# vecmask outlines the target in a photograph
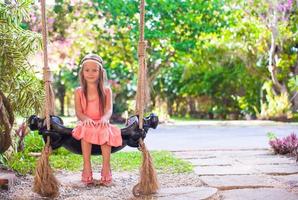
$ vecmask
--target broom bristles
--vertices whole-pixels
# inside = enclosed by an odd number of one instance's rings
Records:
[[[43,150],[40,159],[38,160],[37,167],[36,167],[34,180],[33,191],[44,197],[48,197],[53,198],[58,196],[59,192],[58,182],[54,175],[52,170],[49,164],[49,156],[51,152],[51,148],[46,146]]]
[[[143,157],[142,165],[140,171],[140,182],[136,185],[134,186],[133,190],[133,194],[136,196],[144,195],[148,195],[156,193],[159,188],[159,185],[155,168],[154,167],[151,156],[145,145],[141,139],[140,145]]]

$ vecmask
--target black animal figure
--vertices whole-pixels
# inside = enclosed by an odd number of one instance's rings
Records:
[[[40,135],[41,135],[46,143],[47,141],[47,136],[51,137],[50,138],[50,145],[52,149],[56,149],[62,146],[71,152],[78,154],[82,154],[81,144],[80,140],[76,140],[76,139],[72,137],[72,128],[64,127],[62,119],[58,116],[50,116],[51,124],[50,130],[47,130],[46,126],[45,119],[39,117],[35,115],[29,116],[28,123],[30,130],[38,130]],[[139,129],[139,120],[138,116],[132,116],[128,118],[127,122],[126,127],[121,129],[121,134],[123,142],[122,141],[122,146],[116,147],[112,147],[111,152],[113,153],[118,151],[122,149],[127,145],[131,147],[135,147],[135,148],[139,147],[139,140],[140,138],[144,139],[150,127],[154,129],[157,127],[159,121],[158,116],[152,113],[147,117],[143,118],[143,129]],[[93,155],[101,155],[101,150],[99,145],[94,145],[93,143],[91,153]]]

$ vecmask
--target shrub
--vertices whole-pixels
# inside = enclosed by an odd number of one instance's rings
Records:
[[[296,135],[297,134],[292,133],[292,134],[283,138],[279,139],[278,138],[270,139],[269,143],[270,145],[273,149],[276,154],[290,154],[297,155],[298,147],[298,139]]]

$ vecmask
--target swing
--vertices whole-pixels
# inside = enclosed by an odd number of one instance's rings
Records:
[[[49,131],[45,124],[45,119],[40,118],[35,115],[31,115],[28,120],[27,123],[29,127],[32,131],[38,130],[40,135],[42,135],[44,141],[47,143],[47,136],[51,137],[50,138],[50,145],[53,149],[57,149],[63,147],[73,153],[78,154],[82,154],[81,144],[80,140],[73,138],[71,133],[73,129],[65,127],[62,120],[59,116],[50,116],[50,122],[51,126]],[[132,116],[128,118],[126,127],[121,129],[122,145],[118,147],[112,147],[111,152],[113,153],[118,151],[122,149],[126,146],[134,147],[135,148],[139,147],[139,140],[140,138],[144,139],[150,127],[154,129],[158,126],[158,116],[152,113],[147,117],[143,119],[143,130],[138,127],[139,122],[138,116]],[[91,155],[101,155],[101,149],[99,145],[92,144]]]
[[[52,86],[51,87],[52,78],[50,69],[48,65],[47,52],[47,28],[46,19],[45,0],[41,0],[42,26],[43,43],[44,71],[43,73],[45,85],[45,118],[40,118],[33,115],[28,120],[29,127],[33,130],[38,130],[46,143],[36,168],[33,187],[33,191],[45,197],[49,197],[53,198],[58,196],[59,192],[58,182],[53,173],[49,163],[49,156],[51,152],[51,148],[58,148],[62,146],[71,151],[72,152],[81,154],[80,142],[71,137],[72,129],[63,126],[63,121],[57,116],[53,116],[54,106],[54,96]],[[123,145],[117,148],[112,148],[112,152],[118,151],[125,147],[126,145],[138,148],[142,153],[143,157],[142,166],[140,170],[140,180],[138,184],[134,186],[133,191],[134,196],[146,195],[156,193],[159,187],[156,172],[153,166],[152,159],[143,140],[146,136],[147,132],[149,128],[156,128],[158,124],[158,118],[156,115],[152,114],[145,118],[143,118],[144,114],[144,108],[148,100],[148,91],[146,82],[147,78],[146,75],[147,71],[146,64],[146,43],[144,37],[145,0],[141,0],[140,5],[140,34],[138,48],[139,67],[136,100],[136,107],[135,111],[136,115],[129,118],[128,121],[127,126],[121,130],[121,134],[123,141]],[[92,145],[92,154],[101,154],[99,146]]]

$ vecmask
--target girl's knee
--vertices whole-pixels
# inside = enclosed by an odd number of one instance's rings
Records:
[[[111,148],[110,144],[109,146],[107,142],[102,145],[101,146],[101,147],[106,148]]]

